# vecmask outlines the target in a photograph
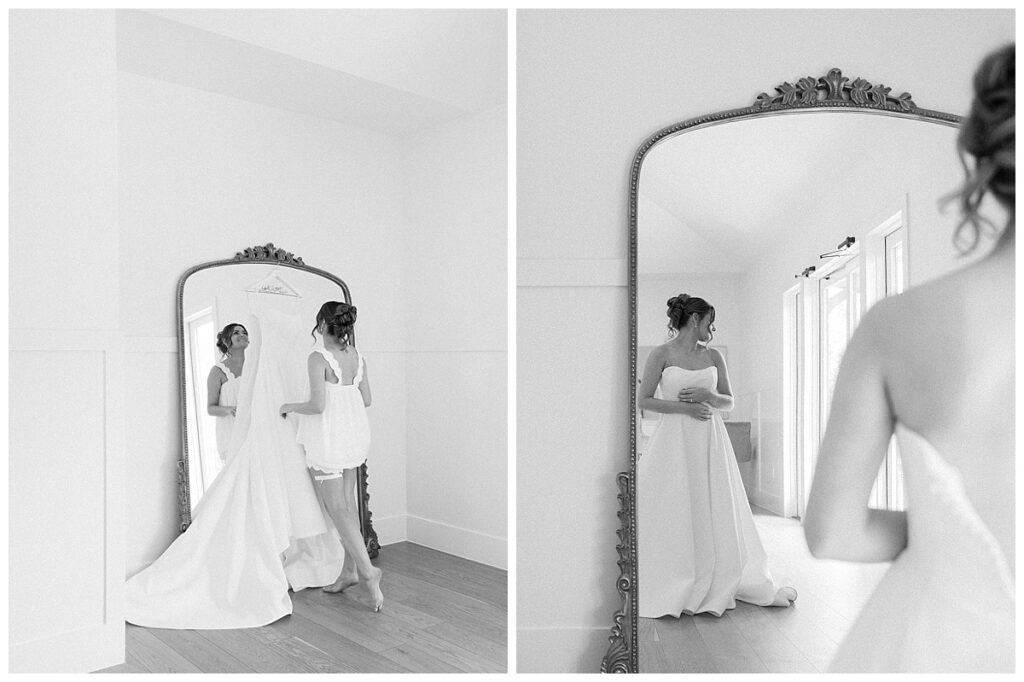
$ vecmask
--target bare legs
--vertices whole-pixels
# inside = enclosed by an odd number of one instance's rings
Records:
[[[352,555],[346,550],[343,565],[340,575],[332,585],[323,587],[324,592],[338,593],[349,587],[353,586],[359,582],[359,578]]]
[[[316,482],[316,489],[339,533],[346,556],[342,572],[338,579],[327,591],[340,591],[361,580],[366,586],[374,605],[374,611],[379,611],[383,603],[383,595],[380,589],[382,571],[371,564],[359,527],[355,494],[356,484],[356,468],[344,469],[342,476]],[[313,476],[321,476],[326,474],[315,469],[310,469]]]

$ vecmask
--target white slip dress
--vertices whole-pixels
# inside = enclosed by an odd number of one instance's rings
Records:
[[[651,618],[709,613],[718,616],[735,607],[737,600],[763,606],[772,604],[779,589],[769,569],[767,557],[756,528],[731,443],[722,417],[716,409],[709,421],[700,421],[687,415],[663,413],[643,449],[637,465],[638,615]],[[716,388],[718,380],[717,366],[694,370],[671,366],[664,368],[659,385],[662,395],[677,395],[683,387]]]
[[[357,356],[357,370],[351,382],[346,384],[339,364],[331,351],[318,344],[314,350],[323,356],[337,379],[337,383],[325,382],[325,403],[322,413],[313,415],[300,415],[297,440],[304,447],[306,466],[331,475],[341,474],[344,470],[360,466],[366,461],[370,444],[370,429],[367,413],[359,387],[364,372],[364,359],[353,346]]]
[[[221,384],[218,405],[224,407],[237,407],[240,381],[227,366],[223,361],[219,361],[214,365],[223,372],[227,380]],[[216,418],[215,424],[217,448],[221,460],[225,461],[236,417],[232,415],[224,415]]]

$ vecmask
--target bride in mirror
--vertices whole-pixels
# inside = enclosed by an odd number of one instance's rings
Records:
[[[289,403],[281,406],[280,413],[285,418],[290,412],[299,415],[297,440],[304,448],[307,468],[316,484],[317,493],[332,518],[345,550],[345,562],[340,575],[333,584],[323,589],[329,592],[339,592],[362,581],[370,594],[375,612],[382,610],[384,598],[380,588],[382,570],[372,565],[360,532],[356,498],[357,470],[366,460],[370,442],[370,432],[366,409],[372,401],[365,361],[351,342],[357,315],[356,307],[344,302],[329,301],[322,305],[317,315],[314,331],[321,338],[307,358],[309,381],[309,399],[301,403]]]
[[[232,431],[237,413],[238,393],[245,361],[245,351],[249,344],[248,332],[244,325],[237,323],[230,323],[217,334],[216,346],[222,355],[221,359],[212,367],[207,379],[208,414],[216,418],[216,442],[221,461],[225,461]]]
[[[820,449],[804,525],[808,545],[815,557],[860,562],[894,562],[844,639],[829,669],[840,672],[1012,672],[1014,668],[1014,349],[1015,47],[1011,45],[987,57],[974,76],[974,104],[957,140],[961,153],[975,158],[960,198],[964,219],[956,235],[965,252],[976,248],[985,222],[978,214],[983,198],[990,193],[1008,213],[1006,223],[993,250],[981,261],[881,302],[866,314],[850,341],[839,371],[828,424]],[[899,442],[907,490],[908,511],[870,509],[865,503],[892,433]]]
[[[637,476],[645,492],[638,502],[638,542],[643,560],[640,564],[639,616],[652,618],[710,613],[719,617],[739,600],[761,606],[789,606],[798,595],[791,586],[778,586],[769,571],[767,557],[757,532],[728,433],[720,412],[735,406],[723,353],[709,346],[714,331],[715,309],[704,299],[682,294],[667,300],[670,340],[652,350],[645,366],[637,401],[638,409],[661,415],[649,439],[640,447]]]

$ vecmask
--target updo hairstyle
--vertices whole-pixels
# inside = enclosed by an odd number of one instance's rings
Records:
[[[216,347],[220,350],[222,354],[227,355],[229,351],[231,342],[231,338],[230,338],[236,327],[241,327],[244,332],[248,335],[247,329],[242,324],[236,323],[230,323],[223,328],[216,336]]]
[[[983,232],[998,232],[998,227],[978,213],[984,196],[990,192],[1009,212],[1010,218],[1006,230],[1014,230],[1015,174],[1015,44],[1009,44],[987,56],[976,71],[973,81],[974,95],[969,115],[962,125],[957,142],[961,160],[967,177],[961,189],[949,198],[958,201],[962,214],[962,219],[954,234],[954,242],[961,253],[967,254],[976,247]],[[974,158],[973,169],[968,159],[968,155]]]
[[[702,298],[692,297],[687,294],[680,294],[667,300],[668,328],[672,331],[678,331],[684,326],[691,315],[696,313],[702,320],[706,315],[711,314],[711,322],[714,322],[715,314],[715,309]]]
[[[350,342],[357,315],[357,307],[344,302],[329,301],[322,305],[316,317],[316,324],[313,329],[314,333],[324,324],[323,334],[337,339],[344,349]]]

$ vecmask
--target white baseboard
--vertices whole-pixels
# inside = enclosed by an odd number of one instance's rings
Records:
[[[403,515],[397,515],[386,517],[378,517],[375,515],[371,518],[374,530],[377,534],[379,543],[382,547],[391,544],[408,540],[407,516]]]
[[[516,673],[599,673],[602,660],[608,649],[611,623],[610,617],[608,626],[522,627],[516,629]]]
[[[408,514],[407,519],[408,541],[501,569],[507,570],[507,539]]]
[[[9,673],[86,673],[125,663],[125,626],[123,620],[111,623],[94,626],[22,643],[11,643],[9,650]]]

